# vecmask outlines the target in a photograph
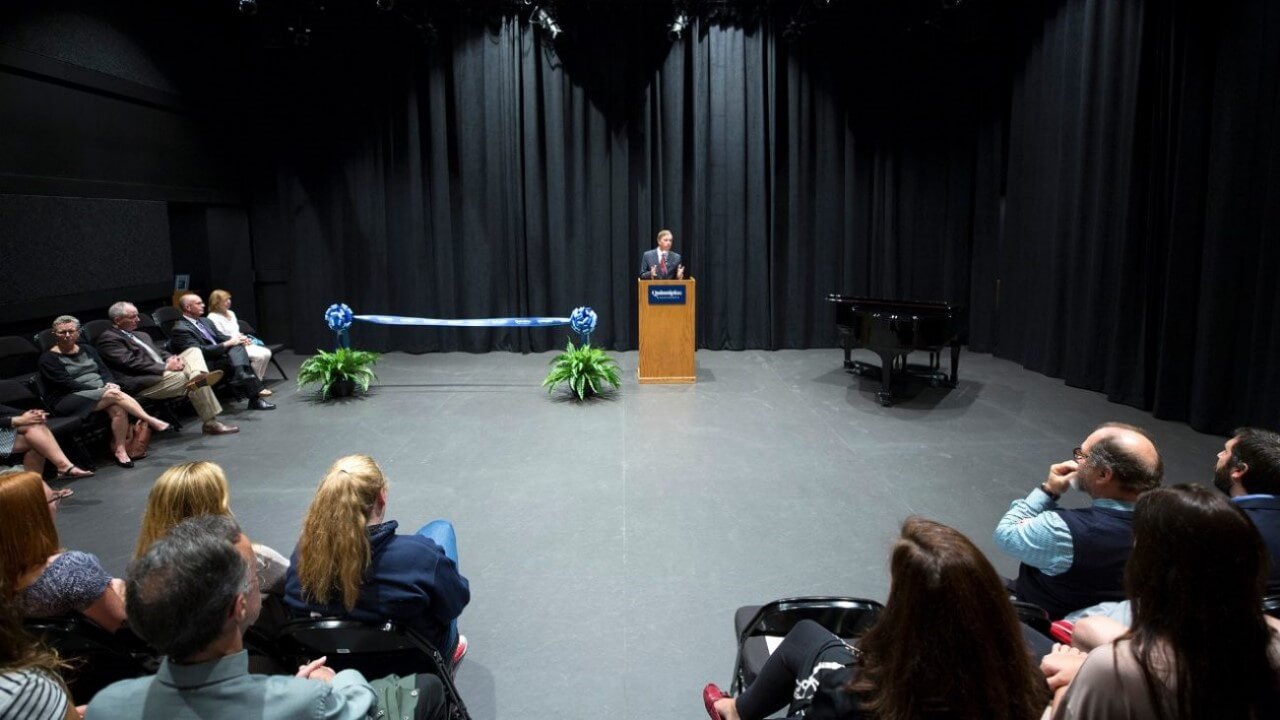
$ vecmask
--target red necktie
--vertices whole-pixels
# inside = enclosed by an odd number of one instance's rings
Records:
[[[665,253],[661,253],[660,256],[659,272],[664,277],[667,273],[667,268],[665,260]]]

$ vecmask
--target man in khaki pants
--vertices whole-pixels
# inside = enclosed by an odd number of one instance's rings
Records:
[[[103,360],[117,377],[124,390],[138,399],[154,398],[161,399],[188,396],[203,424],[203,433],[213,435],[236,433],[240,428],[219,422],[215,417],[222,412],[222,406],[210,388],[222,378],[222,371],[209,372],[200,348],[191,348],[176,356],[156,346],[147,333],[135,333],[138,326],[138,309],[131,303],[123,301],[114,304],[107,311],[113,326],[91,339]]]

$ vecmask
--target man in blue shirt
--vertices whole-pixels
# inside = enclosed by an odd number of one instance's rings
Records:
[[[250,675],[242,635],[258,616],[262,603],[254,569],[256,561],[250,543],[230,517],[205,515],[183,521],[154,543],[130,568],[126,604],[130,624],[136,633],[165,655],[156,675],[118,682],[100,691],[90,703],[86,715],[97,720],[293,720],[355,720],[375,717],[379,710],[375,691],[355,669],[336,672],[325,666],[322,658],[300,668],[295,677]]]
[[[1267,548],[1270,559],[1267,587],[1268,594],[1280,593],[1280,434],[1267,430],[1247,427],[1235,430],[1232,437],[1225,442],[1223,450],[1218,453],[1214,476],[1214,485],[1229,496],[1250,518],[1258,529]]]
[[[1020,561],[1019,575],[1010,587],[1020,599],[1039,605],[1055,619],[1100,602],[1123,599],[1123,571],[1132,543],[1132,515],[1134,503],[1141,494],[1160,485],[1164,467],[1154,443],[1142,429],[1121,423],[1107,423],[1097,427],[1073,453],[1073,459],[1052,465],[1046,480],[1024,499],[1014,501],[994,531],[994,540],[1000,548]],[[1092,506],[1075,509],[1058,508],[1058,500],[1073,487],[1092,497]]]
[[[1236,429],[1218,454],[1214,474],[1214,486],[1229,495],[1257,527],[1267,549],[1270,558],[1266,590],[1267,594],[1280,594],[1280,434],[1267,430],[1247,427]],[[1085,651],[1114,640],[1127,631],[1132,621],[1130,602],[1108,603],[1080,612],[1083,617],[1075,623],[1072,644]]]

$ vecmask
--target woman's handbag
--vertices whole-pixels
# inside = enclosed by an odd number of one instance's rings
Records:
[[[125,450],[130,459],[140,459],[146,457],[152,433],[152,427],[140,418],[132,424],[126,440]]]

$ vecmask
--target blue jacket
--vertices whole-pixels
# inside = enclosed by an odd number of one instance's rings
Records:
[[[469,582],[458,572],[457,566],[434,541],[418,535],[396,535],[397,521],[389,521],[368,528],[371,550],[371,560],[354,609],[348,613],[338,599],[326,605],[304,600],[297,572],[298,553],[295,547],[287,575],[284,601],[293,610],[302,614],[312,613],[328,617],[341,617],[370,622],[391,620],[416,630],[443,652],[447,652],[449,623],[459,615],[470,600]]]
[[[1280,497],[1260,495],[1254,495],[1235,499],[1236,504],[1251,518],[1261,535],[1269,554],[1269,571],[1267,579],[1267,593],[1272,594],[1280,593]]]

